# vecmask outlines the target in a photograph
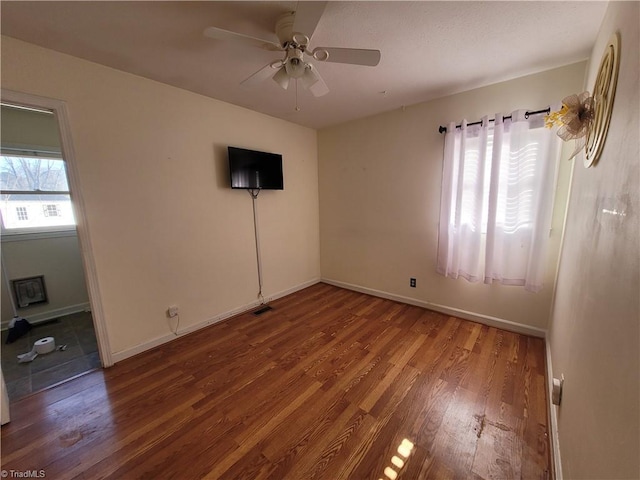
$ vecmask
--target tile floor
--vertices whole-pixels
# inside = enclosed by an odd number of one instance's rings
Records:
[[[5,344],[8,331],[3,331],[1,337],[1,356],[2,368],[10,400],[16,400],[27,395],[58,383],[81,373],[101,367],[92,319],[90,312],[82,312],[64,316],[50,323],[34,324],[31,331],[11,344]],[[56,351],[43,355],[38,355],[32,362],[19,364],[17,355],[30,351],[35,341],[48,336],[54,337],[56,346],[66,344],[68,348],[64,351]]]

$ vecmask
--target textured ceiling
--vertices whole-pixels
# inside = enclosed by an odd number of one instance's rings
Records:
[[[588,57],[606,8],[606,2],[526,2],[429,2],[375,1],[329,2],[313,37],[311,46],[366,48],[380,49],[382,58],[377,67],[314,62],[330,90],[326,96],[316,98],[300,87],[298,91],[299,111],[295,111],[296,93],[292,86],[286,92],[270,79],[253,88],[241,86],[240,82],[265,65],[282,57],[281,53],[203,37],[203,29],[213,26],[275,41],[274,26],[279,16],[296,8],[297,2],[119,2],[56,2],[2,1],[2,34],[185,89],[310,127],[320,128],[579,61]]]

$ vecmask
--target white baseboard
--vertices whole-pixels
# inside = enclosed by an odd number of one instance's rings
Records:
[[[112,353],[112,360],[115,363],[171,341],[185,335],[251,310],[259,306],[261,302],[256,300],[256,301],[241,306],[185,328],[178,331],[178,335],[171,333],[166,334],[149,341],[119,352]],[[316,278],[264,298],[266,303],[276,299],[283,297],[316,284],[320,282],[320,278]]]
[[[330,279],[322,278],[321,281],[332,285],[370,295],[416,306],[464,319],[509,331],[537,337],[545,338],[546,330],[482,314],[467,311],[452,307],[446,306],[402,296],[343,282]]]
[[[63,316],[81,312],[90,311],[90,303],[82,303],[52,310],[31,315],[17,315],[21,318],[25,318],[32,324],[36,324]],[[8,327],[9,321],[3,321],[0,325],[0,330],[6,330]]]
[[[563,480],[558,430],[557,406],[552,404],[551,399],[551,393],[553,386],[553,372],[550,346],[548,340],[545,342],[546,348],[546,371],[547,383],[546,387],[547,391],[548,415],[550,442],[551,453],[554,470],[554,474],[553,478],[556,480]]]

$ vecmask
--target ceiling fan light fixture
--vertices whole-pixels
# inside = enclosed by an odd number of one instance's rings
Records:
[[[287,52],[287,57],[285,62],[285,66],[286,70],[290,77],[295,78],[300,78],[304,75],[307,64],[304,62],[303,55],[303,51],[298,48],[292,48]]]
[[[306,89],[308,89],[320,80],[318,75],[309,63],[304,74],[301,78],[302,85]]]
[[[282,66],[278,72],[273,76],[273,80],[282,88],[286,90],[288,89],[290,78],[285,66]]]
[[[307,65],[304,61],[296,58],[292,58],[286,63],[285,67],[287,72],[290,77],[295,78],[301,78],[305,73]]]

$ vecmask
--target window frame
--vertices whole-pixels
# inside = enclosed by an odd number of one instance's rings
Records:
[[[0,155],[10,157],[23,157],[56,160],[64,162],[65,166],[64,170],[68,188],[62,191],[31,190],[25,191],[0,190],[0,195],[12,194],[13,195],[33,195],[50,196],[68,195],[71,203],[71,195],[69,183],[69,177],[66,163],[60,151],[50,150],[46,150],[35,147],[22,145],[3,145],[0,149]],[[0,242],[9,241],[26,240],[76,235],[77,221],[74,214],[74,223],[69,225],[7,228],[4,222],[4,218],[0,214]],[[43,211],[48,218],[44,209],[49,205],[55,205],[59,217],[60,208],[57,201],[52,200],[42,205]]]

